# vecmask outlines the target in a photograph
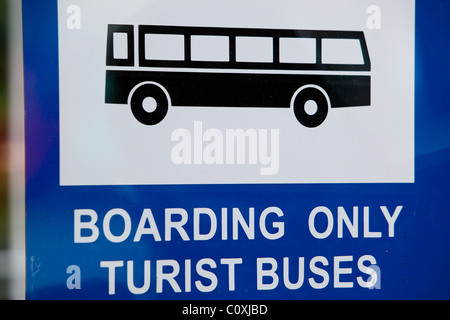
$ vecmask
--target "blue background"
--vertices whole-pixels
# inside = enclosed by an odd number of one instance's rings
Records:
[[[27,299],[305,299],[450,299],[450,142],[449,53],[450,45],[449,29],[450,1],[416,1],[415,123],[415,184],[243,185],[135,186],[59,187],[59,123],[57,1],[41,0],[23,0],[26,127],[26,175]],[[190,214],[195,207],[209,207],[219,214],[222,207],[240,207],[245,217],[249,207],[255,207],[257,227],[259,213],[268,206],[278,206],[284,211],[285,237],[274,241],[264,239],[256,227],[255,240],[221,240],[216,237],[208,241],[183,241],[174,234],[172,242],[132,241],[134,234],[124,243],[111,244],[102,236],[93,244],[73,244],[73,213],[75,209],[88,208],[98,211],[100,224],[104,214],[113,208],[123,208],[131,215],[134,231],[144,208],[151,208],[163,238],[164,208],[185,208]],[[312,209],[320,205],[328,207],[335,214],[338,206],[343,206],[350,215],[353,206],[369,206],[371,215],[370,229],[384,233],[382,239],[363,239],[353,239],[348,234],[338,240],[335,230],[329,238],[321,240],[313,238],[308,231],[308,216]],[[277,259],[280,271],[283,257],[291,257],[291,268],[295,270],[298,257],[305,257],[305,282],[299,290],[287,290],[280,272],[280,285],[275,290],[256,291],[256,257],[272,257]],[[143,261],[152,260],[152,276],[150,290],[145,295],[131,295],[127,289],[125,267],[116,271],[116,295],[108,296],[107,270],[99,267],[101,260],[135,260],[136,285],[141,284]],[[193,283],[199,279],[195,272],[195,261],[206,257],[214,259],[218,265],[221,258],[243,258],[244,264],[236,266],[236,291],[229,293],[227,269],[219,265],[215,272],[220,282],[215,291],[201,294]],[[155,294],[155,261],[160,259],[175,259],[182,265],[178,282],[184,290],[183,259],[191,259],[193,264],[192,293],[174,293],[166,283],[162,294]],[[366,276],[359,271],[356,264],[359,257],[366,254],[374,255],[381,270],[381,290],[370,290],[358,287],[356,276]],[[322,290],[312,289],[306,280],[313,275],[307,266],[313,256],[325,256],[330,264],[325,268],[330,276],[330,283]],[[333,288],[333,256],[353,255],[354,261],[341,266],[353,268],[353,274],[341,276],[341,281],[354,281],[354,289]],[[392,214],[397,205],[404,205],[395,225],[395,238],[387,238],[387,224],[379,208],[386,205]],[[68,265],[78,265],[81,269],[81,290],[67,290]],[[190,219],[186,228],[192,232],[192,223]]]

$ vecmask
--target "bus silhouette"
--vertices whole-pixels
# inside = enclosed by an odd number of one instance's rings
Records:
[[[132,25],[109,24],[108,29],[106,63],[107,67],[106,76],[105,102],[115,104],[129,104],[136,119],[145,125],[155,125],[163,120],[171,106],[282,108],[292,108],[298,121],[306,127],[317,127],[324,121],[330,108],[369,106],[371,97],[370,59],[363,31],[329,31],[199,27]]]

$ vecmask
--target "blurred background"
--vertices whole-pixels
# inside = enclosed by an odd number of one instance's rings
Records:
[[[0,299],[25,299],[25,186],[24,163],[24,119],[23,96],[23,65],[22,42],[21,9],[21,0],[0,0]]]

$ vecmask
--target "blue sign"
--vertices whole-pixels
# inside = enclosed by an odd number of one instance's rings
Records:
[[[450,299],[450,156],[449,65],[447,56],[450,46],[446,33],[450,4],[436,1],[353,1],[295,2],[265,1],[257,8],[249,1],[197,1],[195,6],[184,1],[106,0],[23,0],[26,150],[27,299],[165,299],[176,300],[283,299]],[[267,314],[266,305],[234,306],[222,310],[202,309],[187,304],[179,314],[225,312]]]

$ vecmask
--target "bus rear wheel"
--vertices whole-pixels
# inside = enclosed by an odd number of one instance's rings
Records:
[[[168,96],[162,86],[155,83],[144,83],[138,87],[131,93],[130,106],[134,117],[140,122],[146,125],[155,125],[161,122],[165,117],[168,111],[169,105],[170,104]]]
[[[300,123],[306,127],[311,128],[316,127],[323,123],[326,118],[328,113],[329,103],[328,98],[324,90],[317,86],[306,86],[297,90],[292,99],[291,104],[293,108],[295,116]]]

